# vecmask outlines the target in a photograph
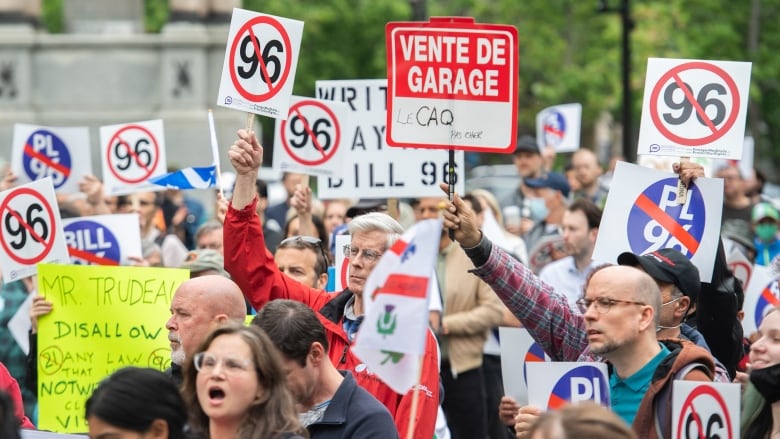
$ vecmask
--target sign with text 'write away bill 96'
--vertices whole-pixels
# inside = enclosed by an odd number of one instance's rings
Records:
[[[519,58],[517,29],[513,26],[474,23],[473,18],[442,18],[424,22],[390,22],[386,27],[388,86],[387,141],[389,146],[468,150],[484,152],[511,152],[515,149],[517,128]]]

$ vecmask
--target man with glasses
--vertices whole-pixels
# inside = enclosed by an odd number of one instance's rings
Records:
[[[394,418],[398,431],[405,436],[411,425],[414,430],[414,438],[430,439],[433,435],[439,400],[438,356],[435,338],[428,332],[419,384],[404,395],[397,394],[355,357],[349,348],[363,319],[363,289],[367,279],[383,254],[403,233],[402,227],[389,215],[375,212],[357,217],[348,224],[351,237],[349,252],[349,270],[347,278],[347,289],[339,293],[331,294],[301,283],[283,274],[277,266],[271,254],[265,249],[263,232],[255,208],[257,201],[254,191],[254,185],[262,159],[263,149],[252,131],[239,130],[238,139],[229,149],[229,157],[237,173],[233,197],[226,216],[224,228],[225,266],[254,308],[260,309],[271,300],[282,298],[302,302],[314,310],[327,332],[330,358],[336,368],[350,371],[358,383],[387,407]]]
[[[585,288],[584,298],[578,302],[580,312],[571,308],[567,299],[537,277],[510,255],[486,239],[477,227],[473,213],[457,195],[444,214],[444,226],[453,230],[456,238],[477,268],[473,272],[487,282],[527,329],[532,336],[555,361],[577,361],[587,346],[591,354],[581,359],[593,359],[595,354],[611,363],[610,384],[616,411],[633,427],[640,437],[670,437],[670,422],[671,392],[662,391],[672,379],[712,380],[714,365],[711,355],[706,350],[686,341],[674,340],[660,345],[655,335],[661,308],[659,287],[652,278],[636,268],[627,266],[613,266],[594,271]],[[527,427],[539,413],[536,408],[524,407],[517,418],[519,427]],[[653,408],[658,408],[660,431],[655,429]],[[694,370],[686,371],[683,367],[690,364]]]

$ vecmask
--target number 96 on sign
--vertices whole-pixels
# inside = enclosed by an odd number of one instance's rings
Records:
[[[449,165],[447,161],[439,162],[427,160],[422,162],[416,167],[404,165],[399,166],[393,162],[371,162],[367,163],[357,162],[352,164],[352,168],[347,172],[354,177],[354,189],[372,188],[373,189],[389,187],[396,188],[433,187],[440,182],[450,183]],[[334,189],[343,187],[345,179],[328,178],[328,188]],[[458,164],[455,162],[455,170],[452,184],[457,184],[459,180],[459,173]]]

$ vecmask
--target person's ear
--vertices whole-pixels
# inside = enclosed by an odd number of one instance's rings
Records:
[[[310,348],[309,353],[309,357],[313,366],[318,367],[323,360],[330,361],[325,352],[325,350],[322,344],[318,342],[313,342]]]
[[[167,439],[170,435],[168,423],[162,419],[158,418],[153,420],[147,432],[148,437],[151,439]]]
[[[684,316],[691,311],[690,306],[691,302],[689,296],[682,296],[675,304],[675,315],[678,315],[682,317],[686,317]]]
[[[320,275],[316,282],[316,288],[321,289],[325,289],[328,283],[328,273],[327,272],[320,274]]]

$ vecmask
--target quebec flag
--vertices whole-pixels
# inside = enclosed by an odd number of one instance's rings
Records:
[[[365,315],[352,349],[355,355],[397,393],[404,394],[418,382],[420,373],[420,360],[425,350],[426,331],[428,331],[428,291],[435,265],[441,236],[442,219],[421,221],[408,230],[391,248],[386,251],[366,281],[363,297]]]
[[[170,189],[178,189],[182,190],[191,189],[204,189],[212,187],[216,187],[216,165],[202,167],[190,167],[149,179],[149,182],[157,185],[166,187]]]

